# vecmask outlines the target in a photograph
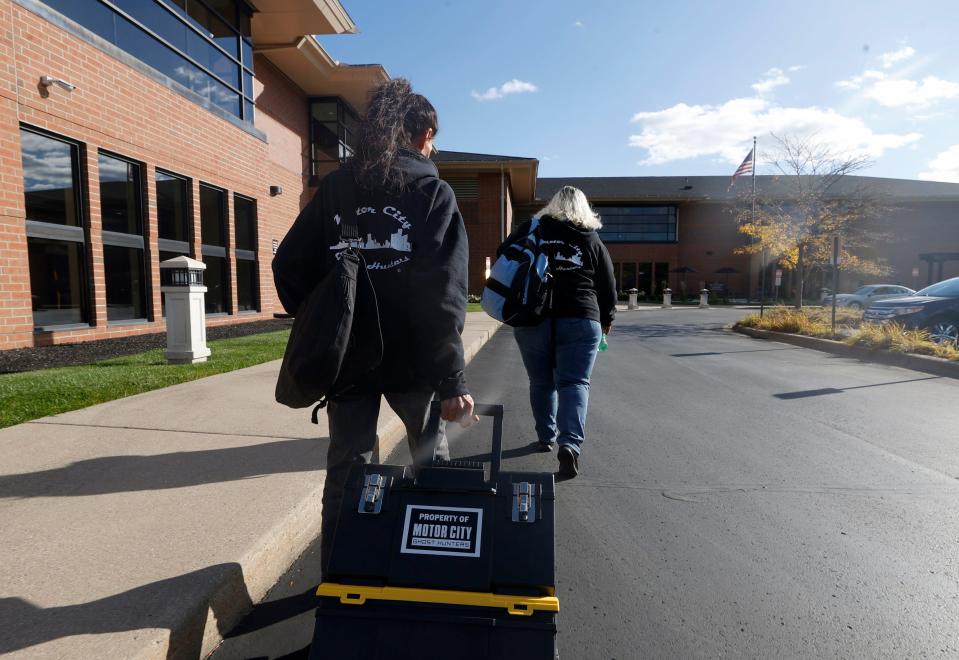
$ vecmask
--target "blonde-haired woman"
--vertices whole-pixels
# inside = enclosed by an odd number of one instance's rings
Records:
[[[597,232],[602,224],[582,191],[571,186],[563,186],[535,217],[539,219],[544,249],[548,254],[553,280],[552,300],[546,319],[537,326],[515,328],[514,332],[530,381],[530,401],[540,446],[545,451],[552,451],[554,444],[559,444],[558,457],[561,475],[572,477],[579,473],[579,459],[584,439],[591,373],[602,335],[608,334],[615,315],[616,287],[611,259]],[[529,223],[523,223],[509,238],[499,250],[529,234]]]

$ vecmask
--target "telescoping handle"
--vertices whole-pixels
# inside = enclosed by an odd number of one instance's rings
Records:
[[[498,477],[501,465],[503,420],[504,408],[499,404],[486,404],[476,403],[474,407],[474,415],[493,418],[493,427],[490,480],[494,480]],[[441,412],[441,405],[439,401],[431,402],[429,427],[434,429],[438,425]]]

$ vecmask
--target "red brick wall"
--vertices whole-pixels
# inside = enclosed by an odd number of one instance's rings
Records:
[[[168,170],[193,179],[194,256],[199,255],[199,221],[198,188],[201,181],[228,191],[229,209],[228,261],[231,269],[232,310],[236,310],[235,261],[233,249],[233,193],[258,200],[258,257],[261,313],[210,318],[209,326],[269,318],[280,309],[273,288],[270,266],[272,240],[281,240],[309,193],[305,184],[308,126],[305,94],[260,56],[256,57],[257,127],[268,135],[266,143],[9,0],[0,0],[0,257],[0,349],[164,331],[160,303],[154,168]],[[88,273],[91,297],[90,328],[34,334],[33,329],[24,221],[23,182],[18,122],[44,129],[85,144],[84,177],[88,207]],[[152,306],[148,325],[107,325],[102,254],[97,157],[100,148],[143,162],[146,241]],[[78,86],[71,94],[54,86],[45,99],[38,87],[39,76],[47,74],[68,80]],[[270,198],[269,186],[281,185],[284,194]]]
[[[459,203],[466,222],[470,248],[469,271],[469,294],[480,294],[485,284],[485,265],[487,256],[495,261],[496,250],[502,241],[500,220],[501,216],[501,185],[499,173],[484,174],[479,174],[479,195],[477,200],[465,200]]]

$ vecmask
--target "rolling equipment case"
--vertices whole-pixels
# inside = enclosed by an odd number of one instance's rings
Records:
[[[476,414],[494,418],[491,463],[488,479],[482,463],[454,461],[419,467],[358,464],[350,472],[327,574],[316,591],[319,602],[311,658],[345,660],[483,660],[503,658],[551,659],[555,657],[555,617],[560,605],[555,595],[554,550],[554,482],[552,473],[501,472],[503,406],[478,404]],[[431,422],[438,422],[439,403],[433,402]]]

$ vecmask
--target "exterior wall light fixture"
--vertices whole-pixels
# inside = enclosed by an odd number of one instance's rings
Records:
[[[269,192],[270,196],[275,196],[282,195],[283,191],[282,187],[274,185],[269,187]]]
[[[68,92],[73,92],[76,88],[76,86],[64,80],[47,75],[40,76],[40,85],[47,88],[55,84]]]

